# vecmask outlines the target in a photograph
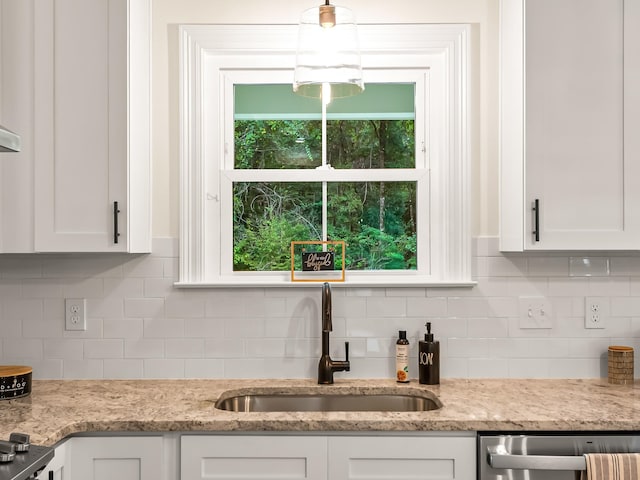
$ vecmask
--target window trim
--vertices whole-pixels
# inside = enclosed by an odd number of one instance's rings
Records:
[[[209,118],[209,113],[224,111],[223,82],[225,69],[294,69],[297,25],[180,25],[180,88],[180,277],[177,286],[207,287],[254,286],[310,286],[291,283],[289,272],[237,272],[224,276],[220,256],[207,251],[212,241],[220,243],[221,233],[220,222],[208,221],[212,208],[219,208],[218,199],[226,192],[206,187],[219,184],[224,171],[208,167],[210,155],[225,157],[224,131],[218,118]],[[468,79],[469,25],[359,25],[359,32],[365,80],[367,69],[386,68],[392,69],[429,68],[438,74],[430,76],[429,87],[446,94],[432,97],[430,108],[439,109],[445,121],[434,138],[430,138],[429,235],[431,275],[410,271],[348,272],[345,282],[333,284],[339,286],[468,286],[474,284],[471,280],[469,133],[469,90]]]

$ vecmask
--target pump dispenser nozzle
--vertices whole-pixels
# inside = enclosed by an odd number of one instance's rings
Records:
[[[434,336],[431,332],[431,322],[427,322],[425,325],[427,332],[424,337],[426,342],[433,342],[434,338]]]

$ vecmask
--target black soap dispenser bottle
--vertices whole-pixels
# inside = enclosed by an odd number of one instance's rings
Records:
[[[431,323],[427,321],[426,326],[427,332],[424,336],[424,340],[419,341],[419,383],[431,385],[439,384],[440,354],[440,346],[439,341],[434,341],[434,336],[431,332]]]

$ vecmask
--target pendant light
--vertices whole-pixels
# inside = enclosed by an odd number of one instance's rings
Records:
[[[326,0],[326,4],[306,10],[302,13],[299,28],[298,43],[293,88],[294,92],[303,96],[318,98],[323,98],[326,103],[332,98],[346,97],[360,93],[364,90],[356,21],[353,13],[349,8],[332,5]],[[330,98],[325,97],[330,90]]]

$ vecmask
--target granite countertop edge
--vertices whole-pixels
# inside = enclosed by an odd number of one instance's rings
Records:
[[[385,379],[339,379],[331,386],[319,385],[312,379],[184,379],[160,380],[34,380],[31,395],[20,399],[0,401],[0,438],[7,438],[11,432],[29,433],[33,444],[53,445],[70,435],[106,432],[160,433],[165,432],[342,432],[511,431],[640,431],[640,379],[629,385],[609,385],[606,379],[443,379],[440,385],[422,385],[413,379],[408,385]],[[366,394],[382,389],[386,392],[419,393],[438,398],[442,403],[441,409],[421,412],[294,412],[244,413],[224,411],[214,408],[218,398],[236,393],[274,391],[287,392],[294,389],[298,392],[354,392]]]

